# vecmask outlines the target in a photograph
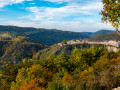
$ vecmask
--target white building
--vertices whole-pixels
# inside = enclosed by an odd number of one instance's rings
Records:
[[[87,42],[83,40],[78,40],[74,41],[72,40],[67,42],[68,45],[75,44],[81,44],[85,43],[92,44],[98,44],[109,45],[119,48],[120,46],[120,41],[116,42],[118,41],[109,40],[111,41],[87,41]],[[62,43],[62,45],[63,45],[63,44]]]

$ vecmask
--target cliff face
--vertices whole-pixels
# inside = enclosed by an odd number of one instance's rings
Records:
[[[109,50],[107,51],[112,51],[116,52],[120,50],[120,48],[118,47],[111,46],[107,46],[105,47]]]

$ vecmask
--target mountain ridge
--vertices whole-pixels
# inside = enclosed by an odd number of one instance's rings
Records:
[[[119,35],[116,33],[108,33],[106,34],[97,36],[90,39],[91,40],[97,40],[101,41],[108,40],[113,40],[120,41],[120,35]]]
[[[5,33],[7,32],[11,33],[15,33],[15,36],[25,36],[37,41],[43,44],[48,45],[52,45],[56,43],[63,42],[61,41],[65,39],[66,40],[79,39],[90,38],[90,37],[79,32],[63,31],[62,30],[50,29],[37,28],[25,27],[9,26],[4,26],[0,25],[0,33]]]
[[[103,35],[109,33],[113,33],[117,31],[112,30],[102,29],[100,30],[99,30],[95,32],[80,32],[82,33],[86,35],[87,35],[92,38],[93,37],[100,36],[98,35]]]
[[[91,35],[89,36],[92,37],[93,37],[106,34],[109,33],[114,33],[116,31],[110,30],[103,29],[98,31],[97,31]]]

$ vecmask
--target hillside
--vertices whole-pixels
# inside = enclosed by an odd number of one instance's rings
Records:
[[[100,30],[88,36],[93,37],[95,37],[101,35],[103,35],[109,33],[114,33],[115,31],[110,30],[106,30],[102,29],[104,30]]]
[[[0,90],[113,90],[113,88],[115,88],[119,87],[120,83],[120,52],[114,53],[116,52],[107,52],[105,48],[95,47],[94,48],[93,46],[88,49],[85,48],[81,50],[77,48],[72,51],[70,55],[63,54],[58,56],[54,57],[50,54],[49,58],[40,60],[36,59],[25,59],[21,62],[17,64],[12,63],[12,62],[8,64],[4,63],[0,69]],[[54,47],[56,46],[56,48],[57,48],[56,44]]]
[[[89,36],[83,34],[78,32],[62,31],[63,30],[49,29],[38,28],[24,27],[8,26],[0,26],[0,34],[3,36],[3,35],[4,33],[8,33],[12,36],[10,37],[21,36],[25,36],[30,38],[36,41],[45,45],[52,45],[56,43],[62,42],[62,40],[67,40],[76,39],[80,39],[89,38]],[[6,37],[1,37],[3,38],[1,39],[8,39],[8,38],[7,34],[6,36],[4,35]]]
[[[15,38],[11,40],[0,40],[0,61],[2,60],[8,62],[13,61],[17,63],[18,62],[25,58],[32,58],[33,55],[40,50],[45,48],[48,47],[40,44],[29,42],[30,40],[27,39],[29,38],[21,37],[17,37],[19,38]]]
[[[63,46],[63,47],[57,44],[56,44],[52,46],[51,46],[48,48],[41,50],[37,53],[36,54],[34,57],[34,59],[43,59],[50,58],[48,57],[52,54],[54,56],[61,55],[65,53],[67,55],[71,55],[71,53],[75,48],[82,49],[86,48],[87,49],[91,47],[92,46],[104,47],[104,45],[95,45],[85,44],[81,44],[67,45]]]
[[[106,34],[94,37],[89,40],[100,40],[98,41],[107,40],[118,40],[116,41],[120,40],[120,35],[119,35],[116,33],[110,33]]]

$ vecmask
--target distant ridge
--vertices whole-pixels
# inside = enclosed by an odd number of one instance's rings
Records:
[[[119,35],[116,33],[110,33],[106,34],[94,37],[89,40],[102,40],[100,41],[107,40],[113,40],[120,41],[120,35]]]
[[[114,33],[116,31],[111,30],[107,30],[104,29],[100,30],[90,35],[90,37],[95,37],[101,35],[103,35],[109,33]]]
[[[93,32],[81,32],[81,33],[86,35],[89,36],[93,35],[95,33]]]
[[[90,37],[86,35],[79,32],[64,31],[60,30],[52,29],[36,28],[28,27],[23,27],[11,26],[7,25],[9,26],[4,26],[0,25],[0,35],[2,32],[2,34],[7,32],[8,33],[16,33],[16,36],[25,36],[30,38],[41,43],[45,45],[52,45],[56,43],[62,42],[62,40],[66,40],[79,39],[90,38]]]

